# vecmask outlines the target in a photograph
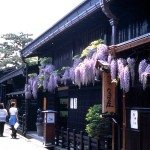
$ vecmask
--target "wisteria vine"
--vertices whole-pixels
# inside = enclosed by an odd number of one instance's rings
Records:
[[[58,83],[60,80],[61,84],[62,84],[66,85],[68,80],[72,81],[72,83],[76,85],[77,85],[80,89],[82,85],[87,85],[91,83],[94,85],[95,80],[100,76],[101,70],[96,68],[96,62],[99,61],[104,63],[102,64],[107,64],[108,68],[107,68],[110,72],[112,82],[117,81],[119,81],[120,85],[120,89],[122,89],[125,93],[129,92],[131,84],[133,88],[134,87],[135,77],[135,66],[136,62],[134,58],[130,58],[130,57],[126,59],[122,58],[116,58],[111,54],[109,52],[108,48],[109,47],[104,44],[103,44],[102,40],[96,40],[98,41],[91,42],[89,46],[82,51],[81,55],[79,55],[73,58],[73,63],[72,67],[65,67],[65,68],[62,75],[60,76],[57,72],[54,66],[49,62],[48,64],[42,63],[40,67],[39,68],[39,75],[35,74],[30,76],[28,82],[25,86],[25,95],[26,99],[30,99],[33,96],[36,100],[37,96],[38,88],[42,86],[44,90],[51,92],[54,92],[56,87],[58,87]],[[139,77],[139,81],[142,85],[144,90],[146,89],[148,76],[150,73],[150,65],[145,58],[139,63],[138,69]]]

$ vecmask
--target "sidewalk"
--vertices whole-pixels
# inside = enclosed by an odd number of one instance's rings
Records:
[[[43,136],[38,136],[37,132],[35,131],[31,131],[26,133],[26,138],[34,140],[42,144],[43,144],[44,141],[44,140]],[[43,146],[44,146],[45,145],[43,145]]]
[[[11,131],[9,125],[5,124],[4,135],[4,137],[0,137],[0,144],[1,142],[0,149],[4,150],[2,149],[8,150],[13,149],[17,150],[24,149],[24,148],[28,150],[47,150],[47,148],[45,148],[43,144],[43,140],[41,136],[40,138],[36,133],[28,133],[27,136],[28,136],[27,138],[19,134],[17,134],[17,139],[12,139],[11,136]]]

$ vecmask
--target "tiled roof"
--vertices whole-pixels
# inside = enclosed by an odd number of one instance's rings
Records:
[[[56,22],[56,24],[49,29],[36,39],[28,45],[21,51],[21,55],[24,57],[28,57],[30,55],[37,49],[42,45],[46,43],[51,39],[55,37],[57,35],[61,33],[75,24],[79,22],[84,18],[95,11],[100,8],[100,0],[86,0],[78,6],[63,18],[60,21]]]
[[[18,69],[14,71],[8,73],[2,77],[0,79],[0,83],[4,83],[3,82],[8,80],[19,75],[20,75],[24,73],[24,68],[19,68],[21,69]]]

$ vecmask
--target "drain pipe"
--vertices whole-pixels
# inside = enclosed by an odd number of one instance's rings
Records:
[[[23,135],[26,136],[27,130],[27,123],[28,109],[28,101],[25,97],[25,114],[23,114],[23,122],[24,120],[23,125]],[[21,57],[23,62],[24,64],[25,62],[25,71],[26,83],[25,84],[29,83],[28,82],[28,65],[23,57]]]
[[[111,32],[111,45],[115,45],[117,41],[116,42],[117,32],[116,34],[117,30],[116,30],[117,28],[118,20],[116,16],[112,13],[109,7],[109,5],[112,0],[100,0],[100,6],[102,10],[102,11],[106,16],[109,20],[109,22],[111,26],[112,31]],[[112,117],[113,122],[112,120],[112,150],[116,150],[114,149],[120,150],[120,126],[118,122],[115,122],[117,121],[113,118]],[[117,133],[118,131],[117,135],[118,137],[117,145],[116,146],[115,135],[116,137],[115,132],[115,126],[117,126]]]
[[[117,17],[112,13],[109,7],[109,2],[113,0],[100,0],[100,6],[102,10],[102,11],[106,16],[107,17],[108,17],[110,24],[112,28],[111,41],[111,45],[115,45],[116,43],[116,34],[117,36],[116,31],[118,21]]]

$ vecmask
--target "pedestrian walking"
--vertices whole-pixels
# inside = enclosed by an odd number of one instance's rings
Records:
[[[3,103],[0,103],[0,137],[4,136],[3,135],[5,122],[6,122],[6,116],[8,115],[7,111],[4,107]]]
[[[16,138],[17,136],[17,129],[14,127],[15,125],[18,121],[18,109],[16,107],[16,103],[14,102],[11,103],[11,108],[9,110],[10,118],[9,119],[9,123],[11,127],[12,132],[11,135],[12,138]]]

